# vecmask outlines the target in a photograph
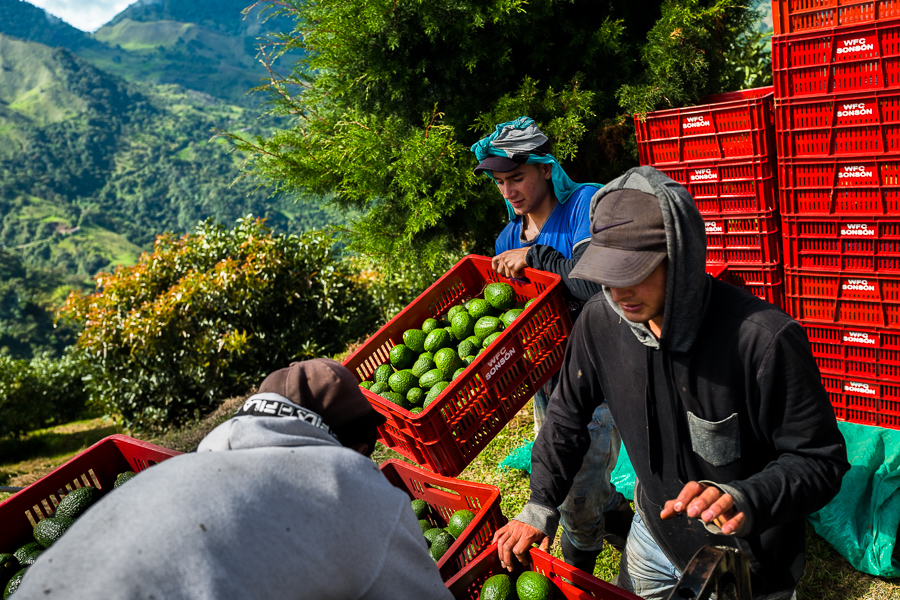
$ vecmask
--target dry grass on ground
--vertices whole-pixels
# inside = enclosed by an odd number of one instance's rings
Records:
[[[0,486],[26,486],[102,438],[122,430],[109,420],[96,418],[32,433],[17,443],[0,441]],[[799,600],[900,600],[900,579],[888,580],[858,572],[825,541],[809,528],[806,572],[798,590]],[[528,498],[528,474],[521,471],[499,469],[499,464],[511,451],[533,437],[530,403],[491,441],[478,457],[460,474],[459,479],[496,485],[501,493],[501,511],[511,519],[520,509]],[[228,399],[213,413],[201,421],[162,436],[141,438],[165,447],[181,451],[191,451],[210,430],[230,417],[246,396]],[[594,574],[608,582],[617,574],[619,554],[607,545]],[[402,458],[399,454],[380,445],[372,459],[379,464],[389,458]],[[560,557],[557,543],[550,551]],[[9,495],[0,493],[0,502]]]

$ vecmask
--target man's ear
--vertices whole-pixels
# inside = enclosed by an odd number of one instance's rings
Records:
[[[542,174],[545,179],[550,180],[552,177],[552,165],[548,163],[539,163],[542,170]]]

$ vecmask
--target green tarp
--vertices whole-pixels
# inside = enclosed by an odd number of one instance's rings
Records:
[[[873,575],[885,577],[900,577],[900,550],[897,545],[898,529],[900,525],[900,431],[848,423],[838,422],[839,427],[846,441],[851,469],[844,477],[840,492],[827,506],[810,516],[809,520],[818,534],[832,545],[855,569]],[[632,501],[635,476],[626,452],[623,446],[612,479],[618,490]],[[530,472],[530,459],[532,442],[528,442],[508,455],[501,464],[500,468],[515,468]]]

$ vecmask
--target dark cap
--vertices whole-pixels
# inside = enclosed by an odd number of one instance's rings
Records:
[[[503,173],[511,171],[526,163],[530,155],[545,156],[549,154],[552,148],[549,142],[545,142],[527,152],[516,153],[509,156],[501,156],[491,155],[482,160],[473,171],[477,175],[487,171]]]
[[[318,414],[327,426],[336,430],[357,419],[368,416],[376,426],[385,423],[385,417],[375,411],[363,394],[353,374],[339,362],[324,357],[323,358],[291,363],[289,367],[278,370],[268,375],[260,385],[259,393],[271,392],[280,395],[294,403]]]
[[[637,284],[647,278],[666,256],[667,251],[665,226],[659,200],[656,196],[632,189],[612,191],[605,195],[596,206],[591,228],[592,237],[589,246],[570,273],[570,277],[585,279],[610,287],[620,288]]]

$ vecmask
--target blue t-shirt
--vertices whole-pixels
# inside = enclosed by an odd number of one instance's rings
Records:
[[[518,216],[515,220],[509,222],[502,231],[495,242],[495,253],[499,254],[508,250],[526,247],[538,244],[550,246],[570,260],[573,256],[573,249],[576,244],[590,239],[590,200],[599,188],[591,185],[584,185],[571,194],[567,202],[557,205],[535,238],[527,242],[522,242],[522,217]]]

